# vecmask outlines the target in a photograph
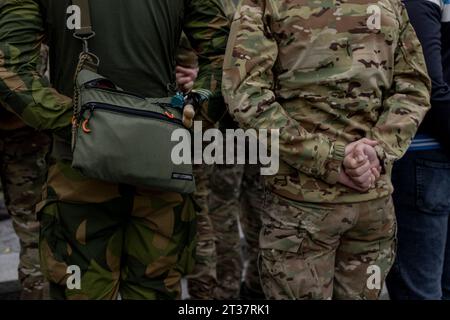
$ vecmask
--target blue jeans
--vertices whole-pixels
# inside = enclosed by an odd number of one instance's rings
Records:
[[[450,300],[450,219],[450,158],[440,150],[432,150],[428,151],[411,151],[393,167],[393,182],[395,189],[393,198],[398,222],[398,249],[396,261],[387,279],[387,287],[392,300],[396,300],[415,299],[413,300],[428,299],[438,300],[443,299]]]

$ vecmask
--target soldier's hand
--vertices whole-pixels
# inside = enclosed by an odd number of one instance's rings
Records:
[[[191,91],[194,85],[194,83],[197,78],[199,69],[197,68],[186,68],[181,66],[177,66],[176,69],[176,79],[178,87],[185,93]]]
[[[375,169],[378,173],[376,178],[379,178],[381,170],[381,166],[376,151],[373,146],[364,143],[360,143],[355,147],[351,153],[347,155],[345,159],[343,164],[345,168],[347,174],[351,177],[357,177],[361,176],[368,171]]]
[[[381,166],[378,157],[374,148],[378,143],[376,141],[365,138],[348,145],[346,149],[346,156],[343,163],[344,176],[341,178],[345,185],[362,192],[366,191],[375,186],[375,182],[381,177]],[[352,181],[350,184],[348,180]]]
[[[339,179],[338,182],[350,188],[360,192],[367,192],[371,186],[372,180],[371,178],[364,181],[360,184],[355,183],[353,179],[346,174],[344,169],[342,169],[340,173]]]
[[[190,129],[192,127],[195,115],[195,111],[193,106],[190,104],[189,104],[185,106],[183,110],[183,124],[186,128]]]

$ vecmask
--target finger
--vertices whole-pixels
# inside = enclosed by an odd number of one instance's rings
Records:
[[[372,169],[372,174],[373,174],[376,180],[378,180],[381,176],[380,170],[379,172],[376,168],[372,168],[371,171]]]
[[[357,144],[357,142],[353,142],[349,144],[345,147],[345,155],[348,155],[353,152],[354,149]]]
[[[193,117],[189,116],[186,116],[184,113],[183,118],[183,120],[182,121],[184,126],[189,129],[193,126]]]
[[[366,160],[367,160],[368,157],[366,156],[365,151],[366,146],[364,143],[360,143],[355,146],[353,153],[356,160],[361,163]]]
[[[197,69],[193,68],[187,68],[179,66],[177,66],[176,69],[176,73],[179,73],[184,74],[190,76],[196,77],[197,75]]]
[[[361,187],[358,185],[356,185],[345,173],[340,175],[340,183],[350,188],[360,192],[365,192],[366,190],[366,189]]]
[[[194,81],[193,83],[192,81],[182,86],[183,91],[186,92],[192,90],[192,89],[194,85]]]
[[[347,169],[345,170],[348,176],[349,175],[351,177],[357,177],[362,175],[368,171],[372,170],[371,169],[371,165],[369,161],[367,161],[363,163],[363,165],[354,169]]]
[[[363,143],[371,146],[374,147],[378,145],[378,141],[373,140],[366,138],[364,138],[360,140],[360,142],[364,142]]]
[[[354,154],[353,153],[348,155],[344,158],[343,164],[346,169],[355,169],[363,165],[364,163],[365,162],[360,162],[359,160],[355,158]],[[367,159],[364,155],[364,161],[367,161]]]
[[[180,85],[184,85],[188,83],[193,82],[194,79],[190,77],[178,77],[177,75],[177,83]]]
[[[191,119],[190,119],[183,117],[183,125],[188,129],[190,129],[191,128],[193,124],[193,120]]]
[[[355,169],[359,167],[360,166],[358,161],[356,160],[352,154],[351,154],[349,155],[348,155],[344,158],[343,165],[346,169]]]
[[[345,157],[343,161],[343,165],[345,169],[354,169],[358,167],[357,162],[354,158],[352,154],[350,154]]]
[[[360,185],[359,185],[361,189],[364,189],[366,191],[373,187],[374,185],[376,180],[373,174],[371,174],[368,180],[364,183]]]
[[[183,117],[184,117],[188,119],[193,119],[195,116],[195,111],[193,106],[191,105],[186,105],[183,110]]]
[[[376,180],[375,176],[372,175],[371,180],[370,186],[369,186],[368,190],[373,189],[375,186]]]
[[[355,141],[347,145],[345,149],[345,154],[347,155],[352,152],[356,146],[360,144],[364,144],[369,145],[373,147],[377,145],[378,145],[378,143],[377,141],[366,138],[362,138],[362,139]]]
[[[177,75],[181,75],[185,77],[189,77],[194,78],[198,75],[197,74],[195,71],[189,69],[187,70],[181,70],[178,69],[174,71]]]
[[[370,185],[370,177],[372,176],[372,172],[369,170],[362,175],[357,177],[351,177],[351,180],[356,184],[360,186]]]

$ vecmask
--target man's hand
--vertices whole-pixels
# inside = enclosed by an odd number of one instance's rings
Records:
[[[197,68],[187,68],[180,66],[176,66],[176,79],[179,89],[186,93],[190,92],[194,85],[194,83],[197,78],[199,69]],[[183,111],[183,123],[185,127],[189,129],[192,127],[195,114],[195,110],[193,105],[189,103],[189,104],[185,105]]]
[[[375,177],[377,179],[380,177],[381,167],[378,157],[373,144],[371,145],[361,142],[355,146],[353,150],[344,160],[344,167],[347,174],[348,175],[353,178],[357,178],[363,176],[369,171],[376,172]]]
[[[349,187],[358,191],[365,192],[372,188],[381,175],[381,166],[374,147],[378,144],[378,142],[364,138],[348,145],[346,148],[346,156],[343,163],[343,169],[340,177],[339,182]]]
[[[195,112],[194,107],[190,104],[189,104],[185,106],[183,110],[183,124],[186,128],[190,129],[192,127],[194,118],[195,116]]]
[[[360,192],[367,192],[370,188],[372,184],[372,178],[366,180],[361,183],[355,183],[353,179],[346,174],[345,170],[341,170],[338,182],[350,188]]]
[[[185,93],[191,91],[194,85],[194,83],[197,78],[199,69],[197,68],[186,68],[181,66],[177,66],[176,69],[176,79],[178,87]]]

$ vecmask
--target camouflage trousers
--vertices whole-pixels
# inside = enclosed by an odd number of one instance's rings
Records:
[[[0,155],[1,171],[0,171],[6,207],[12,218],[14,228],[19,238],[21,247],[19,269],[19,277],[22,287],[21,299],[33,299],[37,300],[48,298],[48,287],[40,270],[38,248],[39,226],[35,213],[35,206],[40,201],[42,188],[45,182],[47,171],[46,157],[49,151],[51,138],[46,134],[27,127],[19,129],[4,131],[0,131]]]
[[[123,299],[172,299],[179,298],[181,293],[181,277],[192,270],[195,246],[196,216],[193,204],[189,196],[183,196],[176,193],[160,192],[88,179],[71,169],[70,162],[60,161],[50,167],[45,197],[39,212],[41,223],[40,254],[43,273],[50,282],[50,294],[53,299],[116,299],[119,295]]]
[[[188,277],[188,287],[190,298],[198,300],[205,300],[212,299],[214,289],[217,285],[217,281],[216,266],[217,262],[216,247],[216,240],[210,216],[208,201],[210,193],[209,185],[209,181],[213,167],[206,165],[194,165],[194,173],[196,181],[196,191],[193,196],[196,203],[199,207],[197,219],[198,220],[197,235],[197,241],[195,265],[194,270]]]
[[[214,293],[214,299],[239,299],[242,279],[248,292],[261,296],[262,292],[257,264],[259,248],[258,241],[261,228],[261,213],[264,197],[263,184],[261,180],[259,165],[216,165],[210,182],[211,194],[209,199],[210,213],[216,238],[217,262],[217,278],[218,284]],[[245,237],[245,247],[242,251],[239,222]]]
[[[294,202],[269,193],[266,200],[266,205],[263,216],[263,228],[260,239],[261,251],[259,263],[262,283],[265,295],[270,299],[377,299],[381,291],[381,287],[394,261],[395,249],[396,223],[393,204],[391,197],[366,202],[351,204],[318,204]]]

